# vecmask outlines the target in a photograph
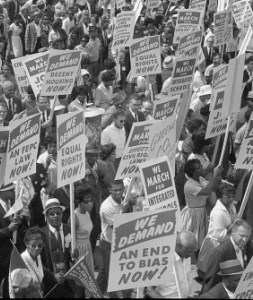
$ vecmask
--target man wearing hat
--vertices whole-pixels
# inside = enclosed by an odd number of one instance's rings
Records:
[[[196,98],[190,103],[190,105],[189,109],[193,110],[194,113],[196,118],[200,118],[200,110],[210,103],[211,93],[212,93],[212,89],[210,85],[205,85],[201,86]]]
[[[11,207],[15,200],[14,184],[9,184],[7,185],[2,185],[0,188],[0,283],[4,278],[3,294],[3,298],[9,298],[8,287],[8,277],[9,271],[10,257],[12,249],[12,244],[10,240],[12,237],[12,232],[16,231],[21,223],[20,217],[15,217],[17,218],[11,220],[9,217],[5,218],[4,217]]]
[[[62,222],[62,217],[65,207],[61,206],[59,200],[55,198],[47,199],[45,208],[43,212],[46,218],[47,225],[43,229],[46,237],[45,240],[45,245],[42,251],[41,256],[43,264],[45,267],[55,274],[56,282],[48,282],[48,292],[56,283],[58,284],[54,290],[50,293],[49,297],[54,298],[70,298],[74,297],[74,289],[75,283],[70,280],[65,280],[64,275],[70,268],[70,263],[72,262],[71,251],[71,239],[72,241],[71,232],[69,226],[63,223]],[[77,251],[75,249],[73,252],[73,259],[78,257]]]
[[[243,269],[241,265],[237,259],[233,260],[228,260],[220,263],[220,272],[217,274],[222,277],[222,281],[216,285],[207,292],[201,295],[199,298],[204,299],[234,299],[234,293],[240,280],[241,276],[243,273]]]
[[[93,78],[98,76],[99,70],[99,58],[101,43],[98,37],[98,31],[96,26],[89,26],[89,31],[90,39],[88,44],[90,51],[90,73]]]
[[[38,10],[34,10],[36,11],[31,12],[31,16],[33,21],[26,26],[25,37],[25,48],[28,54],[31,54],[39,52],[38,51],[41,47],[41,27],[40,23],[41,17],[41,12]]]
[[[172,56],[168,56],[164,59],[162,67],[162,80],[163,82],[162,89],[161,93],[165,94],[168,93],[169,85],[170,87],[171,78],[173,71],[173,70],[175,66],[175,58]]]

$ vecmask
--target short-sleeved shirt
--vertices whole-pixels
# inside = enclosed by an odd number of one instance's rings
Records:
[[[207,182],[207,181],[200,183],[191,178],[189,178],[185,184],[184,188],[185,198],[187,204],[189,208],[197,208],[204,207],[206,204],[208,196],[204,195],[198,196],[199,192],[204,188]]]

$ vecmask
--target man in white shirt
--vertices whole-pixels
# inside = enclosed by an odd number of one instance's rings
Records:
[[[68,11],[68,15],[67,18],[64,19],[62,23],[62,27],[65,31],[67,34],[68,37],[69,35],[74,27],[75,27],[74,13],[73,10],[69,9]]]
[[[117,110],[113,115],[113,120],[112,124],[107,127],[102,131],[101,136],[101,145],[107,145],[111,143],[113,143],[116,147],[115,153],[116,155],[115,168],[118,167],[121,158],[123,154],[124,149],[126,142],[126,134],[125,130],[124,125],[126,121],[126,118],[124,110]]]
[[[165,284],[158,286],[152,287],[148,287],[148,291],[147,293],[150,298],[188,298],[190,294],[191,290],[191,283],[192,279],[191,272],[191,260],[190,256],[194,254],[197,248],[197,240],[195,236],[192,232],[188,231],[183,231],[177,235],[176,245],[173,270],[171,265],[171,272],[173,272],[173,278],[169,284]],[[175,273],[175,269],[177,269],[179,285],[181,297],[179,297],[179,292],[178,288],[176,284]]]

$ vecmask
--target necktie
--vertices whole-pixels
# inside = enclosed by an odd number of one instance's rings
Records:
[[[107,45],[107,33],[108,32],[104,31],[104,43],[106,47]]]
[[[9,103],[8,107],[9,105],[9,110],[13,113],[12,100],[10,97],[9,101],[8,105]]]
[[[61,236],[59,227],[58,229],[55,230],[55,236],[58,243],[58,247],[61,252],[63,249]]]
[[[244,263],[242,255],[242,251],[238,248],[237,247],[235,251],[236,251],[237,258],[244,269]]]
[[[11,208],[9,200],[5,202],[5,207],[7,213],[10,209]]]

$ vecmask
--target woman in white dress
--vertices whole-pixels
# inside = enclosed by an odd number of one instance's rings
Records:
[[[15,15],[14,18],[13,23],[10,25],[8,33],[10,49],[9,50],[11,55],[13,51],[14,58],[15,57],[19,57],[23,56],[23,46],[22,41],[20,35],[24,29],[21,23],[21,16],[19,15]]]

